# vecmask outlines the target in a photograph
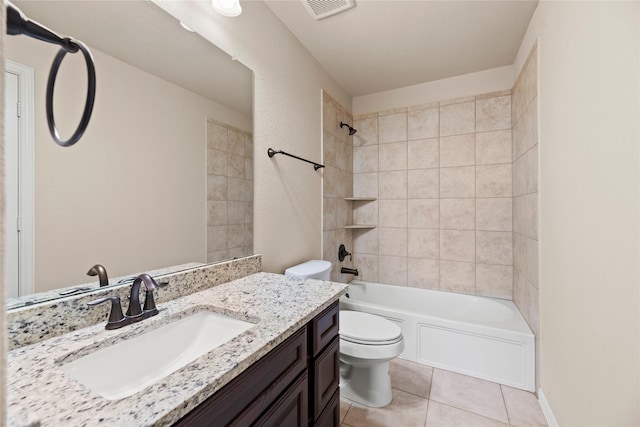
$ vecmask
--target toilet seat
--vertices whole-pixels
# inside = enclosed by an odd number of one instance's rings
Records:
[[[402,340],[402,331],[396,324],[382,317],[363,312],[349,311],[340,311],[340,328],[339,333],[342,340],[357,344],[374,346],[379,345],[388,345],[397,343]]]

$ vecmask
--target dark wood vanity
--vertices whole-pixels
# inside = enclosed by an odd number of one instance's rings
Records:
[[[338,302],[336,301],[286,340],[177,422],[174,426],[282,426],[339,426],[339,321]]]

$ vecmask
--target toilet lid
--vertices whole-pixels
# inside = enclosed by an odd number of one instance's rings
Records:
[[[402,332],[399,326],[388,320],[382,317],[363,312],[340,310],[340,322],[339,333],[341,338],[356,343],[375,345],[391,344],[399,341],[402,337]]]

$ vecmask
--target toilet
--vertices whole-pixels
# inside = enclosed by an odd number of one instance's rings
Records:
[[[383,407],[390,403],[392,399],[391,384],[389,370],[389,362],[401,354],[404,349],[404,341],[400,327],[383,317],[362,312],[341,310],[339,319],[340,325],[340,392],[341,396],[356,403],[371,407]],[[285,276],[309,279],[330,280],[331,263],[323,260],[312,260],[286,269]]]

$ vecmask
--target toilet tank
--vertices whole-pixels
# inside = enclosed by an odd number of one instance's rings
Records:
[[[286,276],[297,277],[308,279],[330,280],[331,264],[329,261],[321,260],[311,260],[288,268],[284,271]]]

